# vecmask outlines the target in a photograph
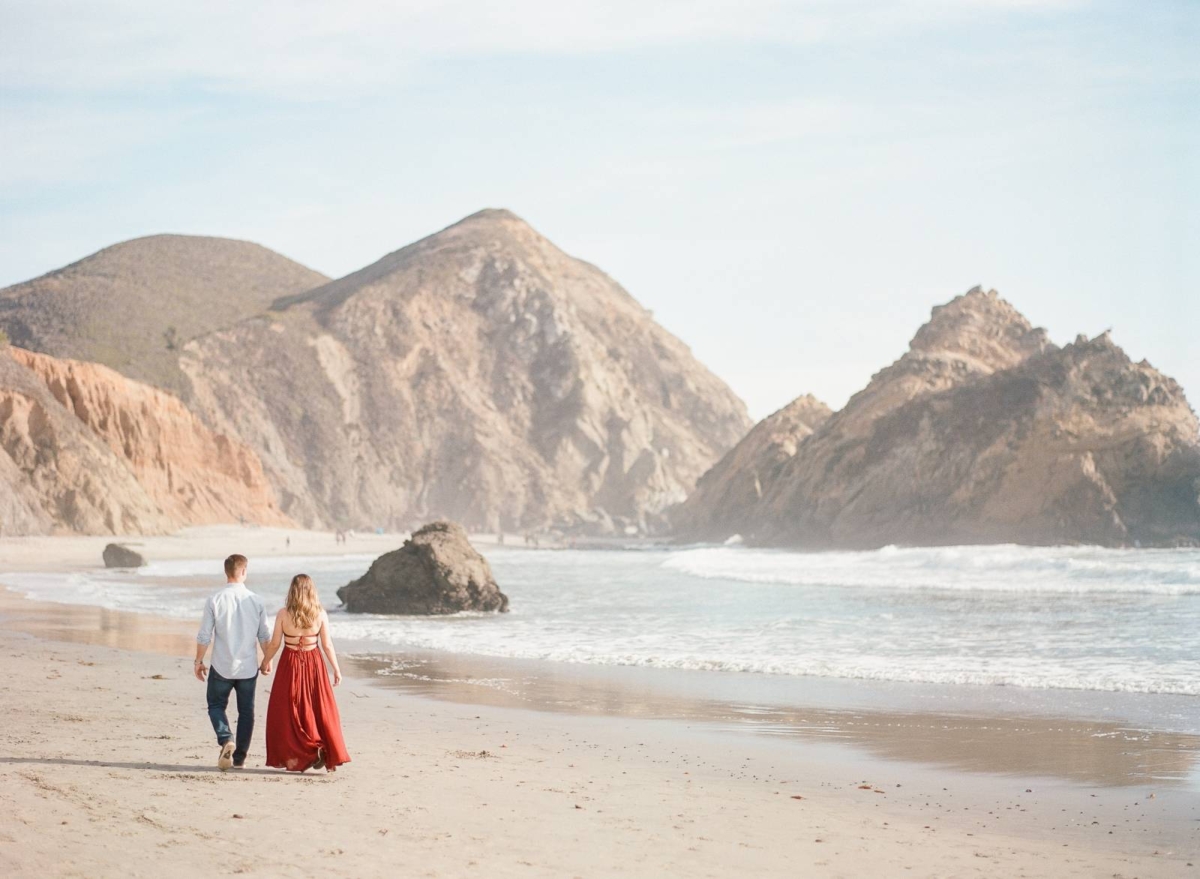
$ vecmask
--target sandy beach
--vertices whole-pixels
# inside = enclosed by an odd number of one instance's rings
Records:
[[[871,748],[864,740],[787,740],[729,732],[719,722],[539,711],[424,696],[380,684],[367,662],[346,662],[351,673],[337,692],[352,762],[336,774],[289,774],[262,768],[262,725],[270,679],[260,681],[255,746],[245,771],[219,773],[201,685],[190,674],[192,627],[181,622],[76,605],[37,603],[0,591],[0,650],[7,673],[0,685],[0,808],[0,871],[6,876],[188,876],[240,874],[266,876],[815,876],[1195,876],[1200,808],[1194,788],[1176,778],[1157,784],[1120,785],[1039,775],[1039,763],[1017,764],[1017,772],[971,771],[938,764],[929,749]],[[155,559],[219,557],[232,544],[250,556],[347,551],[327,535],[252,529],[203,529],[188,535],[134,540]],[[103,538],[34,538],[0,540],[0,568],[11,571],[84,569],[97,565]],[[355,553],[393,548],[395,536],[369,536],[348,548]],[[1043,742],[1069,760],[1070,740]],[[964,724],[961,739],[979,730]]]

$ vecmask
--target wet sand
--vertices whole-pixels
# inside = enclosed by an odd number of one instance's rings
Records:
[[[413,655],[408,675],[378,676],[379,662],[364,657],[345,663],[353,672],[337,692],[353,762],[334,775],[290,775],[262,768],[262,723],[271,680],[260,682],[255,749],[244,772],[219,774],[201,686],[190,676],[191,625],[81,606],[40,604],[0,591],[0,650],[7,674],[0,684],[0,811],[0,873],[6,876],[260,875],[411,876],[890,876],[1190,876],[1200,850],[1194,738],[1090,721],[777,706],[635,692],[602,674],[502,673],[521,686],[491,686],[470,658]],[[83,564],[90,548],[73,549]]]
[[[1141,727],[1127,722],[1048,714],[1000,714],[960,708],[957,712],[852,706],[835,707],[813,700],[788,706],[755,700],[750,692],[741,699],[714,698],[678,685],[680,676],[697,676],[701,688],[715,673],[602,668],[438,654],[427,651],[382,657],[362,656],[352,659],[355,668],[377,677],[381,686],[452,702],[621,718],[641,718],[711,726],[731,732],[766,737],[800,746],[819,742],[848,745],[877,757],[969,772],[1007,775],[1016,778],[1043,777],[1101,787],[1180,787],[1200,797],[1200,736]]]

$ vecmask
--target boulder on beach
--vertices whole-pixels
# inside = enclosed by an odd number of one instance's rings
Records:
[[[401,548],[387,553],[375,560],[366,574],[338,590],[337,594],[348,612],[417,615],[438,615],[469,611],[507,611],[509,602],[496,583],[486,559],[475,550],[461,525],[448,521],[437,521],[416,530]]]
[[[148,562],[140,553],[119,544],[110,543],[103,549],[103,559],[107,568],[132,568],[145,566]]]

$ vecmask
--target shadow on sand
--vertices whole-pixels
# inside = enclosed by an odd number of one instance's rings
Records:
[[[25,764],[32,765],[71,766],[187,773],[210,773],[234,775],[257,775],[277,777],[291,776],[313,778],[324,777],[325,773],[305,773],[266,768],[249,768],[222,770],[215,766],[195,764],[171,764],[147,762],[124,762],[55,758],[34,758],[0,757],[0,764],[16,765]]]

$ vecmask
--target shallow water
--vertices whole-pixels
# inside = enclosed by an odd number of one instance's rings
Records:
[[[1052,777],[1092,785],[1166,784],[1200,791],[1200,701],[1192,638],[1198,614],[1195,553],[994,547],[813,554],[704,547],[632,551],[488,549],[497,578],[513,600],[512,614],[398,619],[344,614],[336,608],[335,589],[368,568],[371,556],[262,559],[252,563],[250,583],[274,609],[282,602],[290,575],[302,569],[314,576],[331,611],[332,628],[350,668],[409,693],[459,702],[618,718],[649,718],[752,733],[781,741],[848,744],[882,757],[980,772]],[[222,582],[218,560],[158,563],[136,572],[99,571],[85,574],[0,574],[0,581],[63,609],[27,619],[22,627],[40,636],[186,654],[204,597]]]
[[[337,612],[336,589],[367,569],[370,556],[266,559],[253,563],[249,583],[275,607],[281,604],[290,575],[302,570],[314,576],[330,611],[334,636],[381,650],[414,648],[508,658],[842,679],[1059,690],[1200,695],[1200,553],[1195,550],[1127,550],[993,546],[800,554],[722,546],[635,551],[490,549],[489,556],[497,579],[513,601],[511,614],[426,618],[355,616]],[[197,614],[202,595],[221,582],[219,561],[158,563],[134,572],[4,575],[3,580],[35,598],[190,618]]]

